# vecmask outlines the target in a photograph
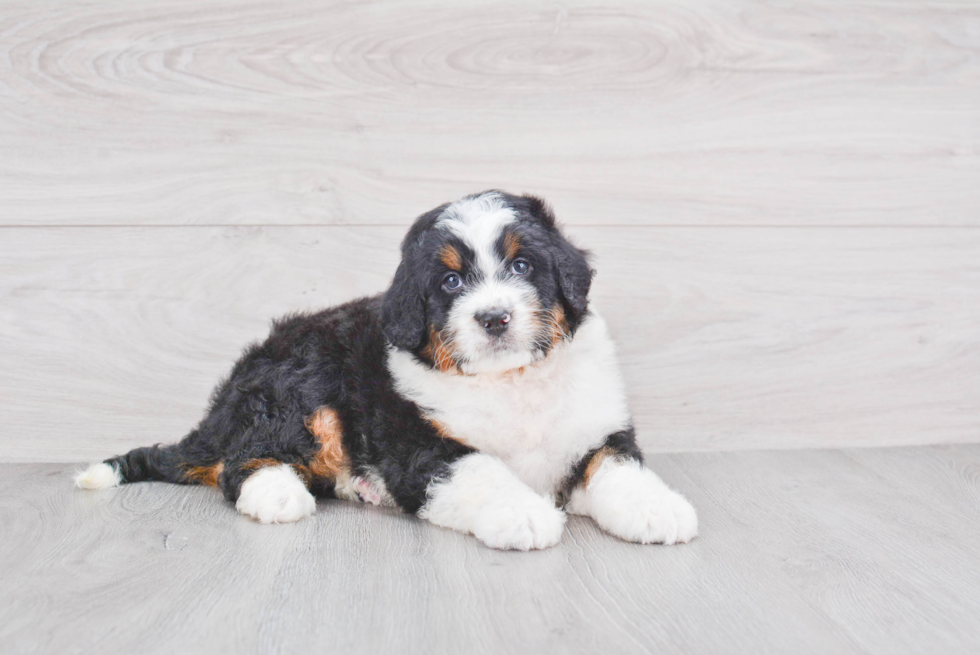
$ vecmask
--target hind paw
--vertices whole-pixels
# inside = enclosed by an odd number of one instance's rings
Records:
[[[263,524],[294,522],[311,515],[316,511],[315,499],[290,465],[282,465],[263,468],[252,474],[242,485],[236,507],[239,512]]]

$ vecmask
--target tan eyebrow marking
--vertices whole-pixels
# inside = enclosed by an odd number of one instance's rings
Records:
[[[447,268],[456,271],[460,271],[462,268],[462,258],[457,248],[448,244],[442,247],[439,254],[440,260]]]
[[[520,238],[513,232],[508,232],[504,238],[504,242],[505,258],[510,261],[516,257],[520,249]]]

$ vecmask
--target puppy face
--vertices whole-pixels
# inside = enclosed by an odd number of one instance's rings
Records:
[[[488,191],[440,207],[418,218],[402,244],[402,261],[382,304],[385,334],[392,346],[413,352],[416,357],[445,372],[472,374],[503,371],[524,366],[544,358],[562,340],[571,339],[587,308],[592,273],[583,251],[574,247],[562,236],[549,209],[539,198]]]

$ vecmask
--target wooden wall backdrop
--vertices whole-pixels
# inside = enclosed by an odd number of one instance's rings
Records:
[[[0,2],[0,461],[83,461],[183,435],[200,416],[211,388],[246,342],[262,337],[272,316],[383,290],[394,269],[396,243],[414,216],[448,199],[491,186],[547,196],[578,242],[596,251],[596,298],[618,339],[643,445],[651,452],[980,441],[980,5],[974,2],[838,1],[780,3],[739,0],[616,3],[407,1],[225,2],[217,0],[71,2]]]

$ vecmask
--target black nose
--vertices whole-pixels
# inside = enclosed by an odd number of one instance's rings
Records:
[[[475,316],[476,321],[481,325],[486,332],[494,336],[498,336],[505,332],[511,319],[511,315],[507,312],[495,309],[486,312],[480,313]]]

